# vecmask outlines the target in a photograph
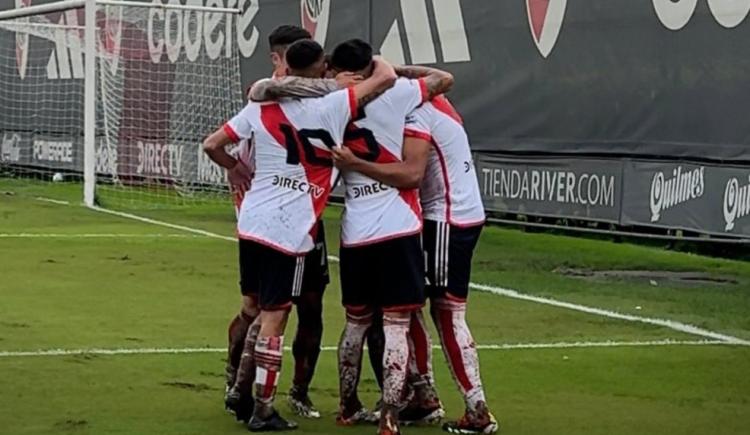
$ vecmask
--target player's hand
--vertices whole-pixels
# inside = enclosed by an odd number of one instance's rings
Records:
[[[238,160],[235,166],[227,170],[227,174],[229,182],[234,192],[239,192],[243,193],[249,190],[253,174],[245,164]]]
[[[350,86],[355,85],[365,79],[361,75],[350,72],[342,72],[337,74],[335,78],[340,89],[344,89]]]
[[[338,169],[343,170],[349,170],[353,168],[360,159],[354,155],[352,151],[347,147],[334,147],[332,150],[332,156],[334,164]]]

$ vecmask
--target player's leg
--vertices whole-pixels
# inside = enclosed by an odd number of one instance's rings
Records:
[[[243,240],[239,240],[239,249],[240,286],[243,305],[241,311],[230,324],[228,354],[226,373],[228,386],[225,397],[225,407],[235,413],[237,420],[246,422],[251,418],[254,401],[252,395],[252,386],[255,374],[254,369],[253,355],[255,342],[259,325],[253,326],[259,314],[257,290],[259,285],[257,271],[253,266],[256,255],[256,244]]]
[[[368,354],[373,374],[380,390],[382,393],[383,387],[383,358],[385,339],[383,328],[383,312],[377,307],[373,313],[373,318],[372,325],[367,334],[367,342]],[[373,408],[373,418],[379,419],[382,411],[382,394]]]
[[[383,314],[380,309],[376,309],[373,313],[373,318],[372,325],[367,335],[367,344],[369,357],[372,370],[376,381],[382,392],[383,385],[383,367],[382,362],[385,338],[383,331]]]
[[[400,412],[399,417],[404,424],[437,424],[446,415],[436,389],[432,367],[432,344],[421,309],[413,313],[411,318],[409,334],[410,353],[409,370],[407,377],[408,388],[412,390],[411,399],[407,407]]]
[[[269,248],[264,247],[258,262],[260,279],[259,292],[259,302],[261,309],[258,336],[254,350],[254,359],[256,364],[254,389],[255,399],[253,415],[248,424],[249,430],[256,432],[296,429],[297,425],[282,418],[274,407],[277,386],[281,371],[284,334],[292,304],[292,298],[300,293],[305,261],[305,256],[290,256]]]
[[[365,338],[372,325],[373,315],[370,298],[371,282],[367,280],[370,257],[368,248],[351,248],[341,247],[340,252],[340,270],[342,294],[342,303],[346,312],[346,321],[338,346],[338,362],[340,399],[339,410],[336,421],[341,425],[351,425],[363,422],[373,421],[372,414],[364,408],[357,394],[360,377]]]
[[[235,381],[248,329],[255,319],[258,313],[257,306],[252,299],[252,297],[242,295],[242,307],[240,311],[231,321],[228,330],[228,350],[226,370],[226,382],[227,390],[233,386]]]
[[[480,375],[479,361],[475,343],[466,320],[466,305],[473,252],[481,231],[481,226],[465,228],[450,226],[449,223],[425,221],[425,246],[428,258],[428,293],[431,299],[431,313],[439,334],[444,353],[455,382],[464,397],[466,412],[459,421],[446,423],[443,427],[446,431],[456,433],[493,433],[497,431],[497,422],[488,409]]]
[[[315,249],[306,256],[305,265],[305,274],[303,278],[301,294],[295,300],[298,317],[298,325],[292,348],[295,365],[292,385],[288,398],[290,407],[296,414],[306,418],[320,418],[320,413],[314,406],[309,396],[309,387],[313,377],[319,356],[323,330],[323,299],[324,291],[329,282],[329,273],[323,221],[319,221]]]
[[[420,236],[414,235],[399,238],[377,244],[378,254],[377,271],[388,271],[380,275],[377,294],[379,304],[383,309],[383,326],[385,338],[383,361],[384,374],[383,391],[383,409],[380,421],[380,434],[399,434],[399,411],[406,406],[405,390],[410,350],[408,337],[412,314],[424,305],[424,267]]]

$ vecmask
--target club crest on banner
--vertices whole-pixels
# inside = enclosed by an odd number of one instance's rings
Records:
[[[567,2],[567,0],[526,0],[526,5],[529,24],[532,37],[541,55],[546,59],[552,51],[556,43],[561,30],[564,19]]]

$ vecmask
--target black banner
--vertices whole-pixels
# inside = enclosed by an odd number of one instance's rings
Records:
[[[694,165],[681,163],[633,161],[624,163],[626,187],[624,191],[621,223],[625,225],[641,225],[685,229],[721,235],[750,235],[750,168],[707,165]]]
[[[586,154],[750,162],[750,126],[742,115],[745,103],[750,100],[750,25],[745,18],[750,10],[750,0],[620,0],[594,1],[544,0],[507,1],[485,0],[276,0],[191,0],[189,4],[240,7],[244,13],[204,27],[197,50],[238,50],[241,56],[244,85],[270,74],[266,39],[271,30],[281,23],[303,24],[329,49],[346,38],[359,37],[370,40],[376,50],[395,62],[435,65],[451,70],[458,79],[451,96],[464,116],[474,148],[479,151],[526,153]],[[51,57],[61,49],[52,38],[30,37],[29,51],[46,55],[30,56],[24,80],[51,80],[62,86],[65,82],[80,81],[76,55]],[[155,46],[164,42],[166,53],[187,56],[178,13],[155,13],[149,36]],[[21,79],[21,65],[13,62],[0,65],[3,87]],[[16,44],[13,31],[0,34],[0,44]],[[0,10],[16,7],[15,0],[0,0]],[[69,24],[61,13],[53,19]],[[22,3],[41,4],[49,0],[33,0]],[[165,54],[161,62],[171,62]]]
[[[501,157],[485,154],[475,154],[475,160],[480,187],[485,205],[488,210],[544,216],[577,218],[619,223],[621,210],[622,186],[622,165],[618,160],[572,159],[525,159]]]

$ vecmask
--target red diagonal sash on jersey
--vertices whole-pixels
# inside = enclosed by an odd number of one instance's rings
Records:
[[[311,189],[310,196],[315,214],[316,220],[320,217],[325,206],[331,189],[330,179],[332,171],[331,167],[312,164],[306,160],[304,151],[300,149],[300,140],[293,125],[286,116],[279,104],[268,104],[261,106],[261,121],[268,132],[273,136],[276,141],[284,147],[294,146],[298,148],[301,163],[305,171],[307,182],[320,188],[322,193],[316,196],[315,189]],[[281,129],[280,125],[287,125],[292,127],[296,139],[294,144],[288,144],[286,138]],[[319,157],[324,157],[325,151],[315,148],[315,154]],[[313,228],[311,234],[317,229]]]
[[[422,222],[422,217],[421,208],[419,204],[419,200],[418,189],[399,189],[399,195],[402,199],[410,208],[417,218]],[[365,139],[360,138],[356,139],[346,140],[345,145],[351,149],[356,154],[365,155],[369,152]],[[386,148],[378,144],[379,152],[377,158],[373,161],[380,164],[387,163],[397,163],[401,161]],[[353,129],[358,128],[353,124],[349,124],[348,128]]]
[[[431,101],[432,105],[439,111],[443,113],[451,118],[460,124],[463,124],[463,121],[460,115],[453,106],[448,99],[448,98],[443,95],[439,95]]]

